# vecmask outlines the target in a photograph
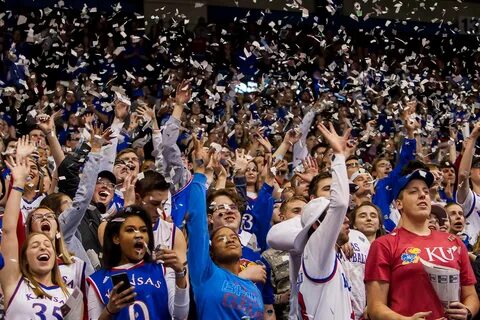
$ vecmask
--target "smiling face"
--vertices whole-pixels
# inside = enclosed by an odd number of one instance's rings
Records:
[[[56,257],[53,245],[51,240],[44,234],[34,234],[29,240],[28,245],[25,252],[25,256],[28,267],[31,273],[35,276],[39,276],[44,275],[48,273],[53,269],[55,262]]]
[[[380,226],[379,214],[376,208],[369,205],[365,205],[359,207],[355,212],[355,221],[354,228],[361,232],[367,236],[373,235],[379,230]]]
[[[117,157],[113,171],[118,183],[122,183],[129,173],[133,172],[136,175],[138,175],[140,166],[140,161],[137,155],[133,152],[126,152]]]
[[[428,185],[422,180],[417,179],[410,181],[402,191],[400,196],[396,201],[397,209],[402,213],[402,217],[411,221],[421,222],[425,222],[429,218],[431,210],[431,202]]]
[[[231,229],[227,227],[221,227],[219,230],[215,231],[212,237],[211,242],[211,252],[212,258],[215,262],[220,263],[228,263],[233,261],[237,261],[241,258],[242,254],[242,248],[240,240],[237,233]]]
[[[139,216],[129,216],[122,224],[119,233],[113,237],[114,244],[119,245],[121,249],[121,255],[120,264],[129,263],[135,263],[143,259],[146,253],[146,243],[148,246],[149,240],[148,230],[144,221]]]
[[[214,230],[221,227],[226,227],[230,228],[234,230],[239,230],[241,221],[241,216],[239,211],[236,205],[233,200],[229,197],[225,195],[220,195],[214,198],[211,205],[214,205],[214,209],[212,213],[208,215],[209,223],[211,223]]]
[[[114,196],[115,186],[111,181],[107,179],[102,177],[97,180],[93,197],[93,202],[97,203],[101,203],[108,207]]]
[[[56,235],[58,231],[58,227],[54,212],[45,208],[39,208],[32,213],[31,226],[30,231],[34,232],[46,234],[49,239],[54,240]]]

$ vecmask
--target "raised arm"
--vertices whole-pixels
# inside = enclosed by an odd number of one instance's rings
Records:
[[[345,162],[346,143],[351,129],[346,130],[343,136],[339,136],[335,131],[331,123],[329,131],[323,124],[319,124],[318,128],[333,150],[334,154],[334,158],[332,162],[332,182],[330,190],[330,202],[325,219],[315,231],[307,242],[303,256],[309,255],[309,259],[303,260],[306,269],[312,276],[323,278],[328,277],[334,270],[336,255],[334,249],[337,238],[345,218],[347,212],[349,201],[349,185]]]
[[[6,163],[11,172],[14,182],[13,187],[8,198],[3,219],[1,243],[1,252],[4,258],[5,264],[4,268],[0,270],[0,282],[5,298],[6,304],[14,292],[16,284],[21,274],[19,262],[19,247],[17,235],[17,223],[19,218],[21,201],[23,192],[23,188],[26,182],[30,171],[27,158],[18,157],[16,161],[12,158]],[[22,137],[19,141],[23,139],[28,141],[28,137]],[[8,307],[5,304],[5,309]]]
[[[302,135],[301,132],[298,131],[294,129],[290,129],[286,134],[283,141],[279,147],[277,149],[273,155],[274,161],[278,160],[282,160],[290,148],[291,147],[292,147],[298,142]]]
[[[65,157],[55,131],[55,120],[61,116],[64,110],[60,110],[49,116],[39,118],[37,124],[38,126],[46,136],[53,157],[57,168]]]
[[[308,133],[316,114],[314,110],[310,110],[304,117],[300,126],[301,136],[299,143],[296,143],[293,147],[293,168],[300,164],[303,159],[307,157],[308,151],[306,144],[306,140]]]
[[[114,172],[113,171],[114,164],[117,152],[117,148],[119,141],[120,132],[123,127],[126,120],[129,114],[129,109],[128,105],[120,101],[115,101],[115,116],[113,121],[110,127],[112,134],[113,139],[111,140],[111,144],[107,146],[102,149],[102,159],[99,172],[105,170]]]
[[[187,82],[184,81],[177,86],[173,113],[165,125],[162,132],[163,148],[164,170],[168,176],[173,169],[174,175],[171,177],[173,181],[172,187],[175,189],[170,191],[173,193],[182,188],[188,181],[185,174],[186,169],[183,163],[180,150],[177,144],[177,140],[179,135],[179,130],[181,122],[181,118],[185,104],[191,99],[191,92],[190,87]]]
[[[101,128],[93,127],[90,136],[90,141],[91,151],[85,164],[76,193],[70,208],[60,214],[59,218],[60,226],[64,238],[67,243],[71,240],[78,228],[89,205],[93,195],[98,174],[100,168],[101,150],[102,145],[108,143],[111,133],[108,128],[102,135]]]
[[[468,193],[470,189],[470,185],[469,180],[472,161],[475,151],[475,146],[478,138],[480,134],[480,121],[474,124],[474,128],[466,142],[465,149],[460,164],[458,178],[457,200],[461,205],[465,202]]]
[[[194,166],[195,174],[190,186],[190,190],[188,199],[188,203],[193,205],[189,205],[188,217],[186,221],[186,225],[188,233],[189,245],[187,256],[187,260],[192,268],[189,269],[192,288],[195,290],[210,277],[213,271],[213,262],[210,257],[209,250],[209,241],[206,208],[206,185],[205,166],[208,161],[208,154],[203,149],[203,145],[194,138],[195,149],[194,154]]]

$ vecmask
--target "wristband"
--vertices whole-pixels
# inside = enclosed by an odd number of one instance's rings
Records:
[[[175,272],[175,277],[178,278],[184,278],[186,276],[187,270],[185,266],[184,266],[182,271],[180,272]]]
[[[23,188],[17,186],[13,186],[12,189],[13,190],[15,190],[23,194],[25,191]]]

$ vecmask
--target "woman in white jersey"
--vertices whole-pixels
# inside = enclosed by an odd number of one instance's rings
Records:
[[[29,213],[26,223],[27,234],[34,233],[43,233],[51,240],[54,245],[54,249],[61,275],[63,280],[68,287],[72,289],[78,287],[86,297],[86,280],[85,271],[86,263],[77,257],[72,256],[67,249],[63,236],[60,230],[58,218],[53,210],[45,206],[41,206]]]
[[[5,266],[0,272],[0,283],[4,294],[6,314],[6,319],[63,319],[61,308],[65,303],[71,291],[63,282],[60,271],[56,262],[56,256],[53,242],[48,236],[42,233],[31,233],[23,244],[20,253],[17,234],[17,223],[20,211],[20,204],[24,186],[29,174],[27,158],[17,156],[17,161],[11,160],[7,165],[11,171],[15,182],[8,198],[5,213],[3,219],[3,226],[1,244],[1,251],[5,260]]]

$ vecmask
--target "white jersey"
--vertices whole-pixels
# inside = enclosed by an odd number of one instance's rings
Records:
[[[478,195],[471,190],[469,190],[466,197],[464,203],[459,203],[463,210],[465,218],[465,228],[463,232],[468,236],[468,241],[470,245],[474,245],[478,237],[480,230],[480,195]]]
[[[333,270],[329,276],[324,278],[314,278],[309,275],[309,271],[305,269],[305,264],[302,257],[302,265],[299,272],[297,280],[299,313],[298,314],[298,319],[333,320],[344,320],[355,319],[352,307],[351,285],[348,280],[344,267],[339,259],[335,259]],[[330,253],[336,255],[336,252]]]
[[[353,249],[353,256],[348,260],[340,253],[339,258],[343,264],[352,288],[352,302],[355,315],[355,319],[359,320],[363,313],[366,303],[366,296],[364,280],[365,266],[366,261],[369,249],[370,249],[370,243],[364,234],[356,230],[351,229],[349,235],[349,242]]]
[[[40,202],[44,199],[46,195],[44,194],[39,194],[30,202],[26,200],[22,197],[21,202],[21,211],[23,219],[23,221],[25,224],[29,213],[40,206]]]
[[[86,280],[85,273],[86,263],[82,260],[76,257],[72,257],[74,263],[69,265],[61,263],[59,263],[59,267],[62,278],[65,283],[69,288],[73,289],[77,286],[85,295],[86,291],[85,289],[86,287]]]
[[[166,221],[162,219],[158,219],[157,223],[153,226],[154,244],[155,247],[159,245],[166,247],[173,250],[176,228],[173,223]]]
[[[54,286],[48,287],[42,286],[43,290],[51,296],[51,299],[45,298],[40,298],[36,297],[32,289],[25,278],[21,277],[12,296],[5,315],[5,319],[12,320],[48,319],[63,319],[60,309],[65,303],[68,298],[59,286]],[[74,290],[67,288],[70,295]]]

